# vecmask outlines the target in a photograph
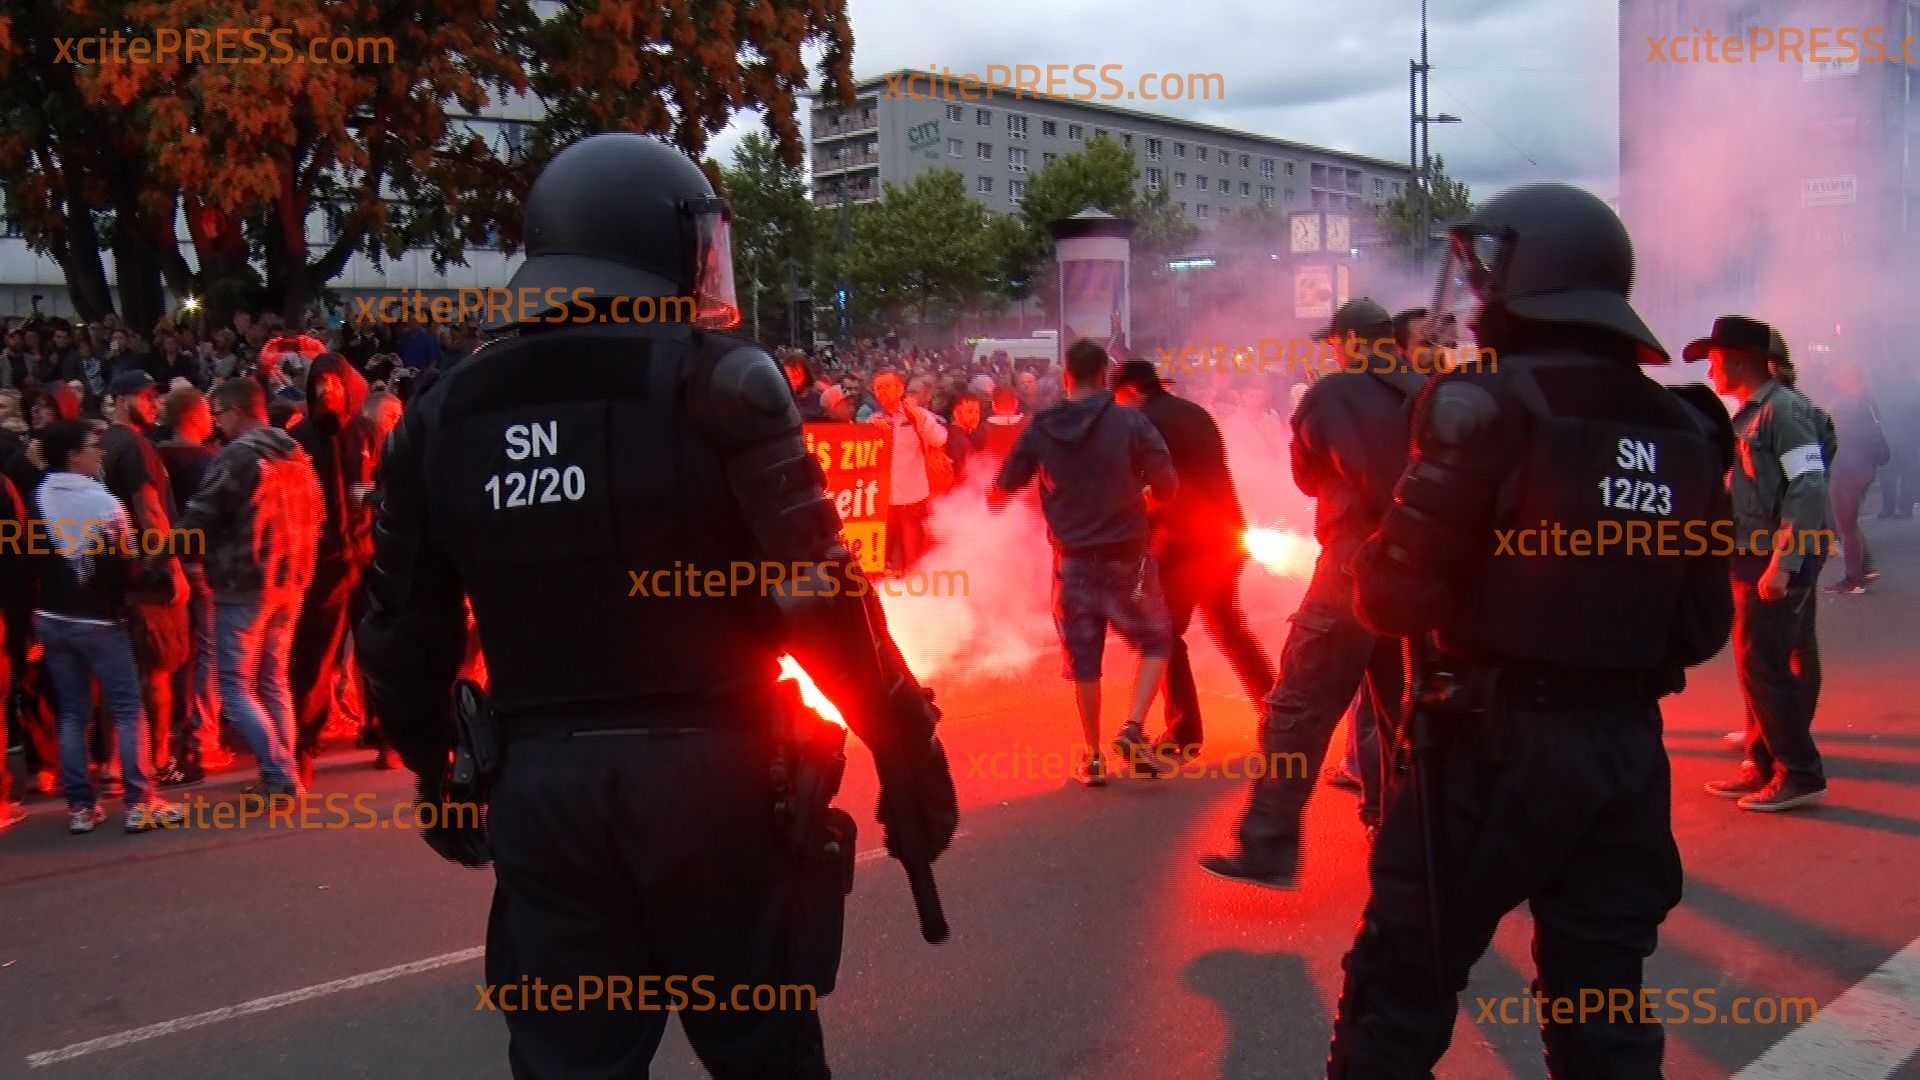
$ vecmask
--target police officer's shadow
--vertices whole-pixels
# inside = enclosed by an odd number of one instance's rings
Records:
[[[1321,994],[1300,956],[1290,953],[1258,953],[1222,948],[1204,953],[1190,961],[1183,972],[1183,984],[1190,990],[1211,999],[1224,1016],[1228,1027],[1218,1075],[1224,1080],[1318,1077],[1323,1074],[1332,1021],[1321,1004]]]

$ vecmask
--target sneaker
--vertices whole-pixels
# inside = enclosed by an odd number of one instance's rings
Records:
[[[1824,781],[1809,782],[1784,776],[1775,779],[1761,790],[1745,796],[1737,802],[1741,809],[1759,812],[1779,812],[1824,799],[1828,788]]]
[[[0,831],[3,831],[25,820],[28,815],[26,809],[20,802],[10,802],[0,803]]]
[[[1826,587],[1825,591],[1833,595],[1864,595],[1867,591],[1865,582],[1850,578],[1844,578],[1840,581]]]
[[[1153,757],[1152,747],[1146,742],[1141,732],[1136,727],[1122,730],[1114,739],[1112,747],[1121,760],[1131,764],[1130,775],[1134,778],[1155,779],[1163,776],[1163,769],[1159,761]]]
[[[124,828],[127,833],[133,834],[149,832],[159,828],[179,826],[185,819],[184,811],[174,805],[155,799],[143,806],[130,808],[126,812],[124,818]]]
[[[198,766],[188,766],[183,768],[178,762],[169,761],[155,772],[154,783],[159,787],[181,787],[195,785],[204,781],[205,777],[204,769]]]
[[[1073,771],[1073,780],[1087,787],[1105,787],[1107,782],[1104,761],[1101,757],[1092,756],[1078,764]]]
[[[1771,779],[1769,775],[1759,770],[1752,762],[1742,762],[1742,770],[1736,779],[1712,781],[1703,786],[1706,792],[1717,797],[1732,799],[1740,799],[1761,791],[1769,785]]]
[[[57,789],[57,778],[53,769],[39,769],[34,776],[34,788],[40,795],[53,795]]]
[[[1362,780],[1343,764],[1328,767],[1323,771],[1322,779],[1331,786],[1354,791],[1362,791]]]
[[[1202,869],[1213,876],[1228,880],[1276,890],[1295,890],[1298,886],[1298,869],[1286,870],[1258,865],[1243,854],[1229,854],[1215,853],[1203,856],[1199,861]]]
[[[202,749],[200,753],[200,765],[203,771],[207,771],[223,769],[232,765],[235,759],[233,754],[221,747],[214,745]]]
[[[102,807],[94,806],[70,810],[69,819],[69,833],[75,835],[89,833],[105,820],[107,814]]]

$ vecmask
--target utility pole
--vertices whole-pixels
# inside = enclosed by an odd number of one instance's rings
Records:
[[[1459,123],[1461,118],[1449,114],[1431,115],[1429,101],[1430,66],[1428,50],[1427,0],[1421,0],[1420,55],[1418,62],[1410,62],[1409,104],[1410,108],[1409,162],[1419,194],[1412,239],[1412,263],[1417,270],[1423,267],[1432,229],[1432,186],[1433,178],[1429,126],[1433,123]]]

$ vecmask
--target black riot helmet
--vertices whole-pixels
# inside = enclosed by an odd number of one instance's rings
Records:
[[[1551,183],[1526,186],[1503,192],[1476,210],[1466,222],[1453,226],[1430,320],[1461,312],[1462,303],[1477,301],[1479,310],[1472,321],[1486,329],[1506,315],[1541,324],[1592,328],[1623,336],[1638,344],[1642,363],[1667,363],[1670,356],[1628,301],[1634,272],[1634,257],[1628,233],[1613,210],[1592,194],[1569,185]]]
[[[536,295],[519,290],[589,290],[591,298],[688,296],[694,298],[697,324],[719,330],[737,325],[741,318],[733,287],[729,226],[732,213],[694,162],[672,146],[636,133],[604,133],[585,138],[557,154],[536,178],[526,203],[526,260],[508,285],[516,297]]]

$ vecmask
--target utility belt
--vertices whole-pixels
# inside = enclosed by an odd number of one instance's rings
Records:
[[[1628,671],[1569,667],[1522,662],[1494,663],[1462,661],[1438,656],[1430,661],[1421,683],[1419,706],[1441,716],[1473,714],[1512,709],[1549,710],[1591,707],[1595,705],[1630,705],[1650,703],[1680,687],[1680,673],[1660,670]]]
[[[779,699],[768,692],[728,696],[660,695],[539,706],[500,713],[499,724],[504,742],[562,739],[578,736],[661,735],[700,732],[761,734],[772,739],[781,728],[778,713],[781,707]]]

